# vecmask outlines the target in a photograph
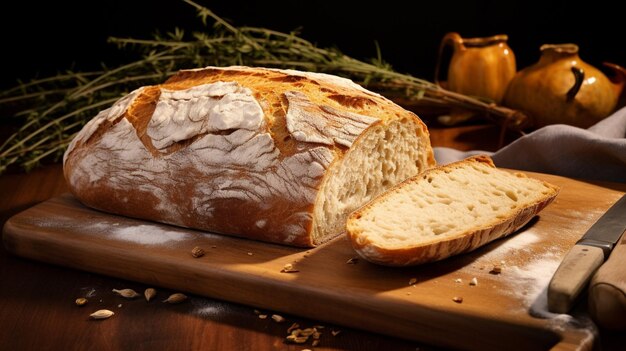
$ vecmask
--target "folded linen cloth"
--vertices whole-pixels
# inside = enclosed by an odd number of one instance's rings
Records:
[[[477,154],[490,154],[495,164],[499,167],[553,174],[582,179],[618,182],[626,183],[626,107],[617,111],[588,129],[583,129],[566,125],[551,125],[539,129],[518,139],[494,153],[477,150],[465,152],[449,148],[439,147],[434,148],[436,161],[443,164],[459,160]]]

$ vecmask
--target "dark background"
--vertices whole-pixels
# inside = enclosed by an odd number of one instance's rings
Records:
[[[383,58],[397,70],[432,80],[439,42],[446,32],[457,31],[464,37],[487,36],[502,33],[509,35],[509,44],[517,56],[518,70],[537,61],[541,44],[571,42],[579,44],[581,58],[598,67],[604,60],[626,66],[625,24],[620,12],[604,1],[588,1],[581,6],[565,1],[402,1],[379,0],[369,7],[362,2],[332,1],[219,1],[197,0],[236,25],[261,26],[282,31],[290,31],[301,26],[301,36],[322,46],[336,46],[347,54],[360,59],[376,56],[374,41],[378,41],[382,49]],[[101,61],[113,65],[134,59],[129,52],[120,51],[105,41],[108,36],[129,36],[149,38],[155,30],[168,31],[176,26],[198,30],[202,28],[193,8],[179,0],[156,1],[140,0],[69,1],[14,2],[0,12],[0,29],[3,37],[0,88],[12,87],[18,78],[42,77],[73,66],[84,70],[97,68]]]

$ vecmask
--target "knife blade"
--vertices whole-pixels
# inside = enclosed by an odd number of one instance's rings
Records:
[[[567,313],[570,309],[597,269],[603,264],[626,229],[626,193],[590,228],[566,255],[554,274],[548,286],[548,310],[555,313]]]

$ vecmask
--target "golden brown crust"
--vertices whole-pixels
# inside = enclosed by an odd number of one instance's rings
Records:
[[[543,182],[552,192],[536,202],[509,214],[506,218],[500,219],[494,218],[493,223],[485,227],[463,232],[457,235],[443,239],[434,238],[429,241],[425,241],[418,246],[414,246],[397,249],[389,249],[381,246],[361,236],[361,232],[354,223],[366,211],[376,204],[372,201],[350,215],[347,222],[347,234],[353,247],[361,257],[373,263],[389,266],[409,266],[438,261],[459,254],[472,251],[494,240],[509,235],[522,227],[544,208],[552,202],[559,192],[559,187]],[[491,158],[484,155],[479,155],[441,167],[430,169],[397,185],[380,197],[388,196],[395,190],[401,189],[409,184],[432,176],[436,177],[437,173],[444,172],[448,169],[458,167],[469,162],[480,162],[495,168]],[[519,177],[527,177],[521,173],[515,173]]]
[[[411,112],[403,109],[389,100],[379,95],[366,91],[360,91],[347,86],[329,84],[317,78],[297,75],[290,75],[283,70],[258,69],[241,71],[237,66],[231,69],[209,68],[198,70],[181,71],[166,81],[161,87],[175,90],[188,88],[193,86],[221,81],[227,82],[235,81],[248,88],[253,90],[258,100],[262,101],[265,113],[269,118],[271,130],[278,147],[281,151],[292,152],[295,143],[289,136],[285,123],[285,116],[289,105],[283,94],[288,91],[297,91],[306,95],[314,104],[325,105],[377,118],[384,122],[391,119],[402,118],[418,118]],[[428,136],[426,125],[422,123],[425,132]],[[430,161],[434,165],[434,155]]]
[[[286,125],[290,102],[285,93],[295,91],[303,94],[312,104],[323,107],[334,113],[371,117],[379,124],[394,120],[413,119],[422,127],[418,135],[424,147],[426,163],[432,167],[434,160],[426,127],[414,114],[401,108],[383,97],[329,76],[258,68],[233,67],[229,68],[209,68],[180,72],[161,85],[145,87],[135,92],[127,106],[120,103],[122,111],[119,116],[114,115],[115,109],[98,117],[77,136],[66,152],[64,172],[72,193],[88,206],[113,213],[204,230],[305,247],[314,246],[311,236],[312,211],[317,191],[327,172],[319,174],[316,162],[328,169],[341,160],[348,147],[338,142],[326,144],[296,140]],[[167,135],[156,138],[149,129],[162,95],[217,82],[234,82],[250,93],[262,111],[263,120],[252,140],[240,135],[250,132],[246,129],[201,130],[166,144]],[[247,148],[234,157],[224,150],[231,144]],[[256,155],[255,148],[244,144],[257,139],[260,146],[268,149]],[[220,158],[200,157],[201,153],[220,153]],[[200,147],[208,139],[219,142]],[[213,196],[209,204],[201,196]],[[263,162],[269,163],[264,168],[254,163]],[[340,129],[329,120],[329,128]],[[220,169],[222,162],[232,162]],[[276,184],[278,177],[285,184]],[[294,162],[304,165],[302,170]]]

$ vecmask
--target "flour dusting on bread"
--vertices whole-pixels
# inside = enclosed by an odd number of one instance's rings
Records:
[[[176,142],[189,139],[200,134],[232,130],[242,130],[258,131],[262,126],[263,120],[263,111],[249,89],[245,89],[235,82],[226,83],[218,82],[219,83],[205,84],[183,90],[174,90],[162,89],[154,112],[147,127],[147,134],[152,140],[152,144],[161,151]]]
[[[140,88],[123,97],[116,102],[109,108],[102,111],[87,123],[80,132],[70,143],[64,155],[63,163],[65,163],[67,155],[69,155],[73,150],[78,142],[87,141],[104,121],[112,122],[121,117],[126,111],[131,103],[135,100],[136,96],[142,92],[143,88]]]
[[[286,117],[286,124],[289,131],[296,140],[311,143],[318,143],[330,145],[334,143],[348,147],[350,147],[356,138],[367,128],[372,124],[378,121],[378,119],[337,109],[327,106],[320,106],[312,103],[304,94],[294,91],[289,91],[284,94],[290,103]]]
[[[342,233],[346,216],[370,198],[403,179],[433,165],[434,161],[426,127],[415,115],[343,78],[320,74],[257,68],[235,67],[221,68],[209,67],[205,69],[182,71],[162,85],[145,87],[126,96],[94,118],[75,139],[65,155],[65,174],[72,191],[83,203],[105,211],[193,228],[300,246],[314,246]],[[360,179],[362,192],[350,192],[355,176],[343,176],[352,172]],[[340,201],[328,197],[335,193],[342,193]]]

